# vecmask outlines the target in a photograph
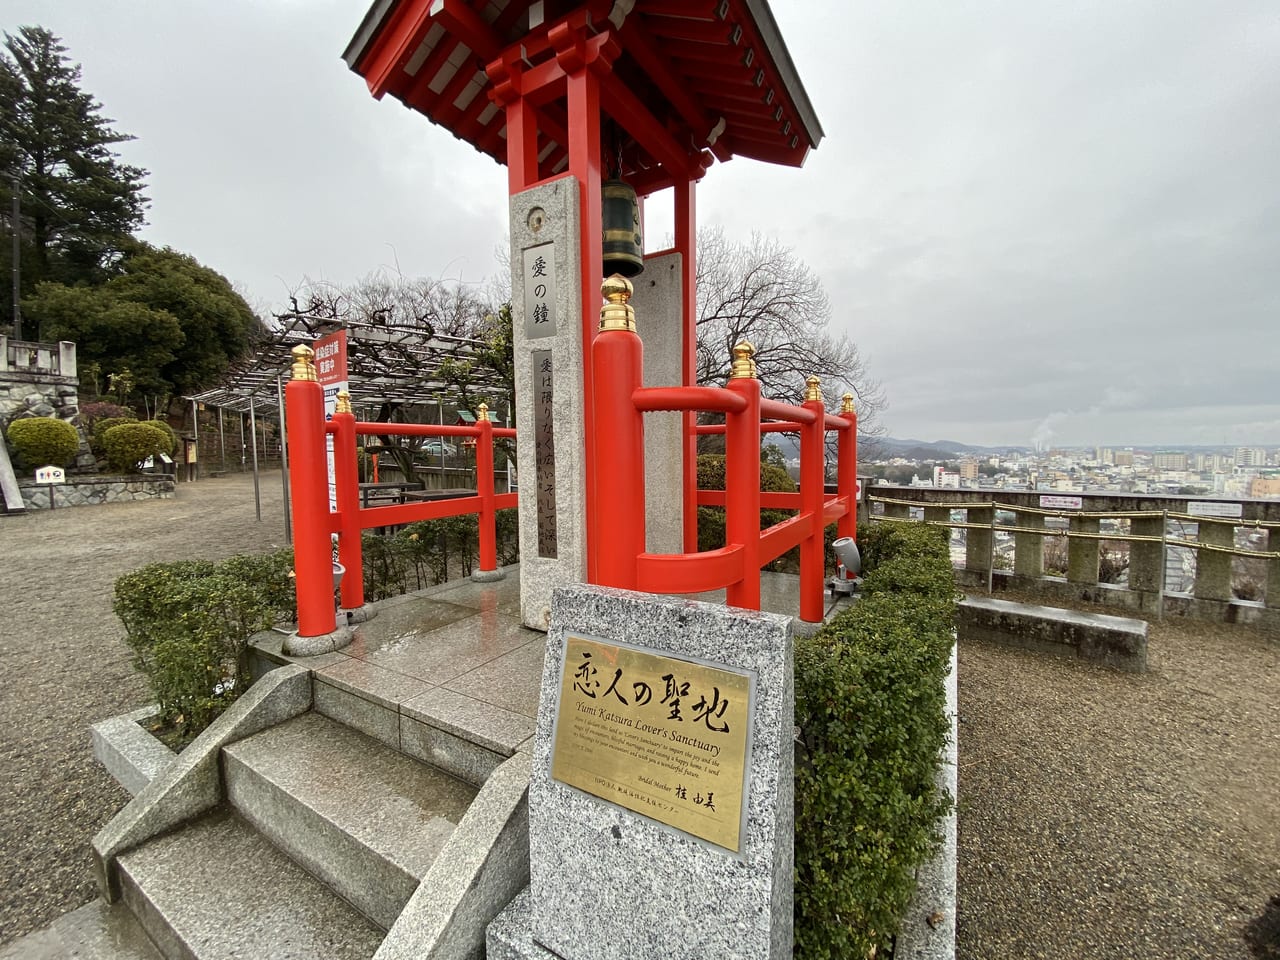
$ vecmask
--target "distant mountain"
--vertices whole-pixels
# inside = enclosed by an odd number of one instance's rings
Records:
[[[886,459],[895,457],[916,460],[951,460],[966,456],[984,456],[1027,451],[1027,447],[1008,446],[985,447],[944,440],[936,441],[923,441],[911,438],[903,439],[887,437],[861,439],[859,445],[872,455]]]

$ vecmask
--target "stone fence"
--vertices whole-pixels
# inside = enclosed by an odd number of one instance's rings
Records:
[[[108,476],[88,478],[70,478],[66,483],[49,485],[22,482],[19,487],[26,510],[50,509],[52,504],[54,508],[95,505],[104,503],[123,502],[152,499],[173,499],[175,491],[174,477],[132,475],[128,476]]]
[[[871,519],[883,522],[923,521],[953,528],[953,556],[959,585],[1023,590],[1049,601],[1085,600],[1104,603],[1156,616],[1173,615],[1228,622],[1250,622],[1271,630],[1280,629],[1280,501],[1140,495],[1115,492],[1064,494],[1045,491],[963,490],[863,484]],[[1104,542],[1122,544],[1128,555],[1127,572],[1115,583],[1099,582]],[[1065,577],[1045,575],[1045,536],[1065,536],[1067,544]],[[1246,564],[1259,574],[1244,599],[1233,594],[1233,567],[1238,583]]]

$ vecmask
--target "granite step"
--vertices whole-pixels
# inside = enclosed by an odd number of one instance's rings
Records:
[[[315,712],[309,712],[224,748],[222,758],[227,797],[235,810],[273,843],[385,930],[391,927],[475,797],[477,788]]]
[[[223,808],[148,842],[118,859],[122,898],[167,960],[222,960],[233,957],[272,958],[276,960],[369,960],[384,937],[383,931],[296,864],[234,812]]]
[[[110,905],[99,899],[57,918],[49,927],[21,938],[0,949],[0,960],[161,960],[161,956],[126,906],[120,903]]]

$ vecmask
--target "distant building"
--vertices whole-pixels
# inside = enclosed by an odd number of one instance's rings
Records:
[[[1235,448],[1235,466],[1256,467],[1266,466],[1267,461],[1267,452],[1264,448],[1239,447]]]
[[[1186,471],[1188,466],[1188,459],[1186,453],[1170,452],[1158,452],[1153,455],[1153,468],[1159,471]]]
[[[959,465],[959,478],[966,480],[977,480],[979,473],[977,460],[962,460]]]
[[[1112,448],[1098,447],[1095,450],[1095,460],[1102,464],[1115,464],[1115,453]]]
[[[1134,462],[1134,455],[1132,450],[1118,450],[1112,452],[1112,463],[1117,466],[1133,466]]]
[[[1248,496],[1254,498],[1280,498],[1280,477],[1255,477],[1250,480]]]

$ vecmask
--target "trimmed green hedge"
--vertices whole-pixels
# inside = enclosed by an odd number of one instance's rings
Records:
[[[949,665],[956,594],[944,530],[918,525],[880,524],[858,531],[865,572],[862,598],[810,638],[797,638],[795,652],[796,720],[800,733],[795,782],[795,957],[810,960],[862,957],[889,945],[914,888],[916,868],[937,848],[936,822],[950,807],[950,798],[935,789],[935,768],[948,732],[944,681]]]
[[[76,429],[68,422],[49,417],[29,417],[13,420],[8,426],[6,434],[22,466],[33,469],[49,465],[64,467],[74,459],[79,447],[79,439]]]
[[[160,427],[151,422],[124,422],[111,427],[102,434],[103,446],[109,465],[113,470],[127,474],[136,473],[145,460],[169,453],[172,449],[170,438]]]
[[[394,534],[386,536],[365,532],[362,540],[365,598],[371,602],[429,587],[447,581],[451,571],[468,577],[478,561],[478,519],[475,514],[411,523]],[[495,518],[498,565],[503,566],[517,562],[519,558],[518,529],[518,512],[515,508],[497,511]]]
[[[285,548],[268,554],[235,556],[220,563],[199,560],[149,564],[116,580],[113,608],[126,629],[126,640],[134,654],[134,663],[147,677],[165,723],[180,728],[186,741],[200,732],[248,686],[246,643],[249,637],[295,615],[291,549]]]

